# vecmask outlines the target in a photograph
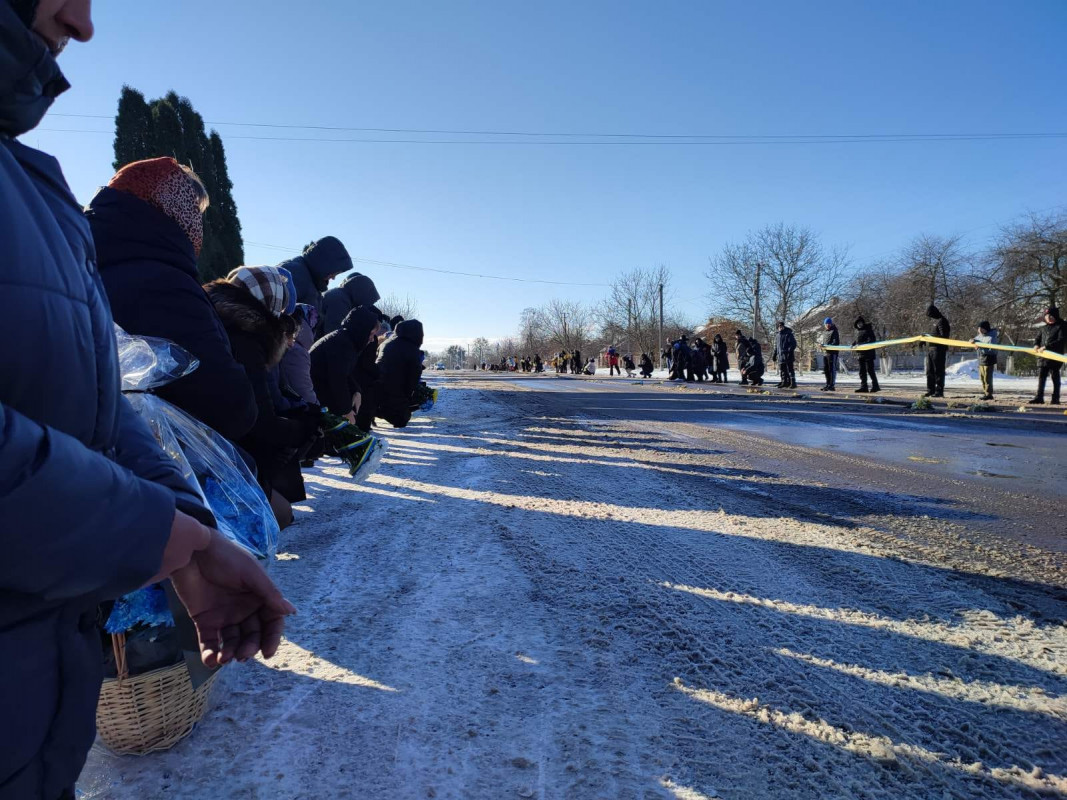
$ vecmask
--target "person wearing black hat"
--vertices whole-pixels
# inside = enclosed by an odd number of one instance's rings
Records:
[[[995,350],[981,347],[982,344],[997,344],[1000,332],[992,328],[988,321],[981,321],[978,326],[978,335],[970,341],[975,344],[978,352],[979,373],[983,388],[983,400],[993,400],[993,373],[997,364],[997,355]]]
[[[923,397],[943,397],[946,371],[946,361],[948,346],[941,344],[929,344],[927,348],[926,366],[927,390]],[[930,335],[940,338],[949,338],[951,330],[949,321],[934,304],[927,307],[926,315],[936,322]]]
[[[857,359],[859,367],[861,384],[855,393],[878,393],[880,389],[875,371],[875,361],[876,355],[875,350],[857,350]],[[858,332],[851,346],[870,344],[877,340],[872,323],[867,321],[861,316],[855,320],[854,327]]]
[[[1051,306],[1046,309],[1044,317],[1045,324],[1040,330],[1035,340],[1035,348],[1038,352],[1047,351],[1064,355],[1067,342],[1067,326],[1060,317],[1058,307]],[[1052,387],[1051,404],[1056,405],[1060,404],[1060,378],[1062,363],[1051,359],[1041,358],[1039,368],[1039,378],[1037,395],[1028,403],[1035,405],[1044,404],[1044,391],[1047,379],[1051,377]]]

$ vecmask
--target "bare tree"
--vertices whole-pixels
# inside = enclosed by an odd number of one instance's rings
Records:
[[[474,361],[476,366],[480,366],[482,363],[487,362],[491,353],[491,347],[489,341],[484,337],[477,337],[471,344],[469,351]]]
[[[550,345],[570,351],[582,348],[590,338],[592,329],[592,315],[589,309],[578,302],[554,299],[538,310],[540,321],[544,334]]]
[[[954,301],[953,295],[960,275],[967,266],[969,260],[962,248],[960,235],[944,236],[926,234],[920,234],[905,247],[898,258],[898,264],[906,278],[916,284],[925,293],[927,305]]]
[[[998,309],[1028,313],[1041,306],[1067,302],[1067,214],[1042,216],[1031,214],[1025,221],[1004,228],[989,255],[990,269],[986,277],[995,285]]]
[[[673,296],[670,271],[663,265],[653,268],[639,268],[623,274],[614,280],[608,295],[598,308],[596,316],[601,327],[602,336],[608,344],[623,344],[637,352],[658,353],[659,339],[660,289],[662,285],[665,305],[665,317],[670,318],[676,315],[671,308]]]
[[[383,297],[377,304],[378,309],[389,318],[393,318],[399,315],[406,319],[414,319],[418,317],[419,313],[419,309],[417,301],[409,295],[400,296],[394,293]]]
[[[758,302],[762,330],[754,332],[758,336],[765,334],[774,320],[789,321],[828,301],[840,288],[848,266],[847,248],[839,246],[829,247],[809,228],[778,223],[750,233],[743,242],[726,244],[718,256],[712,259],[706,276],[711,284],[709,299],[713,309],[724,315],[749,321],[754,318]],[[756,295],[758,269],[760,288],[758,301]]]

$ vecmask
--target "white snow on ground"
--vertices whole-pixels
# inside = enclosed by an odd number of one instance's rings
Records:
[[[734,432],[722,431],[713,447],[662,427],[558,418],[544,411],[535,392],[499,392],[484,384],[445,389],[432,418],[417,417],[406,430],[388,432],[390,447],[379,474],[356,486],[336,464],[307,473],[309,497],[272,573],[300,610],[276,659],[229,667],[209,715],[192,736],[167,753],[121,759],[94,748],[80,787],[85,798],[495,798],[628,799],[1018,798],[1067,795],[1067,631],[1061,618],[1063,605],[1038,584],[983,576],[992,553],[953,554],[963,571],[946,569],[948,544],[967,532],[966,516],[939,515],[920,499],[871,494],[852,502],[819,484],[789,482],[747,462]],[[901,520],[928,533],[922,554],[901,557]],[[1034,566],[1023,548],[1010,557],[1011,569],[1040,581],[1054,580]]]

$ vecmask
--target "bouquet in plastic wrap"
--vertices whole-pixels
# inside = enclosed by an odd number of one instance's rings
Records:
[[[421,411],[426,412],[430,411],[434,406],[438,399],[438,389],[429,387],[424,381],[420,381],[415,390],[413,396],[412,405]]]
[[[326,444],[325,453],[341,458],[348,466],[350,475],[359,482],[364,480],[376,471],[386,448],[384,440],[362,430],[342,417],[323,411],[322,429]]]
[[[231,443],[206,425],[153,394],[155,389],[188,374],[198,367],[198,361],[181,347],[162,339],[129,335],[116,325],[116,332],[123,392],[139,415],[146,421],[161,446],[179,465],[182,472],[216,518],[218,530],[261,560],[270,560],[276,552],[279,530],[275,517],[265,496],[244,460]],[[115,602],[104,628],[109,634],[126,631],[138,625],[174,625],[164,592],[159,585],[153,585],[124,596]]]

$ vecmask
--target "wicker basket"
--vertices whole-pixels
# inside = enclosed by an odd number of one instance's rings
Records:
[[[97,729],[102,742],[116,754],[142,754],[169,749],[190,733],[197,722],[205,715],[209,695],[219,672],[214,673],[195,690],[192,686],[185,662],[130,677],[126,661],[125,634],[113,634],[112,645],[116,661],[117,678],[104,679],[96,715]]]

